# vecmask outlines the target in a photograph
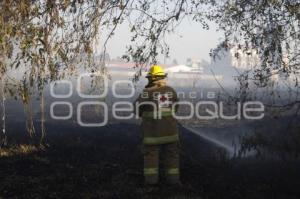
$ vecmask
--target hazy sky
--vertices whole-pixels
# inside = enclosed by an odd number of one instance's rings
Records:
[[[204,30],[200,24],[195,22],[192,22],[186,19],[178,27],[176,33],[168,35],[166,33],[165,38],[166,42],[170,45],[170,59],[166,61],[171,63],[174,58],[180,63],[184,64],[187,58],[200,59],[204,59],[210,61],[209,53],[210,49],[216,47],[222,37],[222,33],[216,31],[216,25],[212,23],[210,25],[210,30]],[[126,47],[130,42],[130,34],[128,26],[129,25],[123,24],[116,31],[114,37],[110,41],[107,46],[108,52],[112,58],[123,55],[126,51]],[[159,61],[163,63],[163,56],[160,56]]]

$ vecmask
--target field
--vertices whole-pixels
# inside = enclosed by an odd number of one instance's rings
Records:
[[[299,162],[295,162],[279,160],[259,159],[254,157],[229,159],[224,150],[181,127],[181,145],[182,149],[181,160],[181,175],[182,186],[172,186],[165,184],[163,180],[158,186],[150,187],[143,186],[142,163],[142,147],[139,140],[140,134],[138,126],[131,124],[116,124],[96,129],[76,129],[66,125],[59,126],[48,124],[48,146],[43,149],[37,148],[19,139],[14,141],[16,146],[1,150],[0,165],[0,198],[108,198],[206,198],[210,199],[231,198],[255,199],[260,198],[293,198],[298,199],[300,195],[298,182],[300,178]]]

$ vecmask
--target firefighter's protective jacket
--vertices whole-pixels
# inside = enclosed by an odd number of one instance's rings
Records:
[[[172,143],[178,141],[178,136],[179,132],[176,120],[172,117],[172,108],[175,114],[177,110],[177,107],[174,103],[178,100],[177,95],[174,89],[166,85],[166,80],[159,80],[148,84],[138,98],[135,103],[135,112],[142,118],[142,122],[141,126],[143,134],[143,143],[146,145],[156,145]]]

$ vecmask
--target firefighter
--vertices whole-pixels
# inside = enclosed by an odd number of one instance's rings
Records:
[[[162,160],[163,169],[163,173],[166,179],[166,182],[172,184],[180,184],[179,159],[179,131],[177,122],[172,115],[172,109],[176,114],[177,108],[175,102],[178,101],[177,94],[174,89],[166,85],[166,75],[161,67],[157,65],[153,65],[150,69],[146,77],[148,80],[148,84],[135,102],[135,111],[142,119],[141,128],[143,136],[144,162],[144,174],[145,184],[158,184],[160,174],[159,165]]]

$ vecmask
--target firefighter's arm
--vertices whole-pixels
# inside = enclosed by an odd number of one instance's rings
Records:
[[[179,100],[176,92],[174,90],[173,93],[173,97],[174,95],[173,99],[173,103],[180,101]],[[177,103],[175,106],[175,112],[177,112],[179,107],[179,106]]]

